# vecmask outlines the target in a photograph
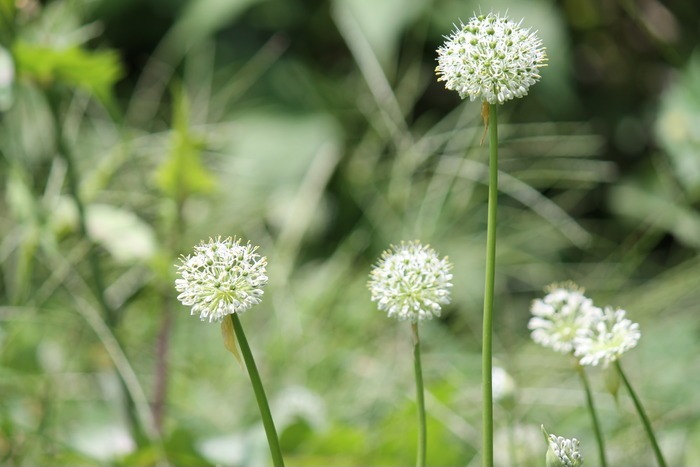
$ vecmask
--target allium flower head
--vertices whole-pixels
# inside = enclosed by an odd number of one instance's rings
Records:
[[[583,459],[579,450],[580,442],[575,438],[569,439],[550,434],[548,440],[549,447],[546,456],[546,467],[577,467],[583,465]]]
[[[544,298],[533,301],[531,308],[532,317],[528,324],[528,328],[532,331],[531,336],[534,341],[561,353],[571,353],[574,349],[574,340],[578,334],[587,329],[600,310],[594,306],[592,300],[584,296],[584,290],[569,282],[562,284],[552,284],[547,289],[548,293]]]
[[[638,323],[634,323],[630,320],[625,318],[626,311],[621,309],[614,310],[610,306],[602,310],[598,310],[589,328],[579,334],[575,340],[575,356],[580,357],[580,364],[596,366],[602,361],[604,367],[617,360],[622,354],[636,346],[641,336]]]
[[[389,317],[393,316],[401,320],[409,320],[413,323],[441,315],[441,306],[450,303],[451,272],[452,265],[446,257],[440,259],[435,251],[429,247],[415,242],[404,242],[385,251],[371,272],[368,284],[371,294],[371,300],[377,302],[380,310],[386,311]]]
[[[461,24],[438,50],[438,65],[435,70],[438,75],[438,81],[444,81],[447,89],[457,91],[462,99],[469,97],[472,101],[480,97],[490,104],[503,103],[514,98],[526,96],[528,89],[540,79],[539,68],[545,66],[547,61],[544,47],[536,34],[503,16],[492,13],[472,17],[467,24]]]
[[[222,321],[226,315],[244,312],[254,305],[260,303],[264,287],[268,280],[266,273],[267,259],[256,253],[257,247],[250,244],[242,245],[240,239],[229,237],[223,240],[219,237],[194,246],[194,254],[180,257],[181,263],[178,267],[178,272],[181,276],[175,283],[176,290],[181,293],[177,297],[185,306],[191,306],[191,315],[199,313],[201,320]]]

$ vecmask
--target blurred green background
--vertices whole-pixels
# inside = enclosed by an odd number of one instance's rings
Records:
[[[371,265],[389,244],[417,238],[454,262],[453,302],[439,319],[422,325],[430,465],[479,465],[481,319],[485,238],[487,157],[477,103],[463,102],[434,79],[435,51],[456,23],[480,11],[504,11],[541,35],[550,61],[528,97],[507,103],[501,110],[501,172],[494,352],[516,384],[514,398],[496,407],[497,465],[542,466],[545,448],[539,428],[581,440],[587,466],[597,465],[593,432],[570,360],[531,343],[527,329],[530,302],[551,282],[573,279],[599,304],[624,307],[642,329],[641,345],[622,360],[647,408],[671,465],[700,465],[700,77],[700,13],[694,0],[535,0],[479,2],[464,0],[0,0],[0,261],[0,464],[8,465],[268,465],[269,457],[248,377],[224,347],[218,326],[200,322],[175,300],[175,262],[202,238],[235,235],[252,240],[268,258],[270,281],[262,304],[242,318],[268,393],[289,465],[410,465],[414,462],[416,433],[410,326],[387,319],[370,301],[365,285]],[[652,455],[629,399],[621,392],[617,400],[606,392],[603,372],[594,368],[591,377],[612,465],[653,465]]]

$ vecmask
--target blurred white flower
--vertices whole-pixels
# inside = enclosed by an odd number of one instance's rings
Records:
[[[543,298],[533,301],[530,310],[533,316],[528,323],[528,328],[532,331],[531,336],[534,341],[561,353],[571,353],[574,349],[574,340],[577,335],[588,329],[592,322],[601,311],[594,306],[592,300],[584,296],[584,290],[573,283],[568,282],[563,284],[552,284],[546,289],[549,293]]]
[[[596,366],[602,361],[604,368],[619,358],[622,354],[636,346],[641,336],[638,323],[634,323],[630,320],[625,318],[626,311],[622,309],[613,310],[610,306],[603,310],[598,309],[594,319],[589,328],[579,333],[574,342],[575,356],[580,357],[580,364]]]
[[[371,272],[368,284],[371,294],[371,300],[377,302],[379,310],[386,311],[389,317],[395,317],[401,320],[409,320],[413,323],[441,315],[441,306],[450,303],[451,272],[452,265],[446,257],[440,259],[435,251],[415,241],[393,246],[383,253],[380,259]]]
[[[467,24],[461,24],[438,50],[438,65],[435,70],[438,75],[438,81],[444,81],[447,89],[457,91],[462,99],[468,98],[472,101],[480,97],[491,104],[502,103],[517,97],[526,96],[529,87],[540,79],[539,68],[545,66],[547,60],[544,47],[536,34],[503,16],[492,13],[472,17]]]
[[[548,437],[549,446],[546,455],[546,467],[577,467],[583,465],[583,459],[579,450],[580,442],[575,438],[569,439],[551,434]]]
[[[244,312],[254,305],[260,303],[264,287],[268,280],[266,273],[267,259],[256,253],[257,247],[250,244],[241,245],[241,240],[230,237],[223,239],[217,237],[194,247],[194,254],[181,257],[178,272],[181,276],[175,283],[176,290],[181,293],[177,297],[185,306],[191,306],[191,315],[199,313],[200,319],[221,322],[226,315]]]
[[[493,366],[492,371],[492,388],[493,400],[497,402],[502,402],[511,399],[515,396],[516,385],[514,380],[508,372],[503,368],[499,366]]]

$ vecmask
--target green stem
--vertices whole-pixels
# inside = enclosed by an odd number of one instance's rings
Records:
[[[230,315],[235,333],[253,388],[259,409],[269,446],[273,463],[275,467],[284,467],[284,463],[279,442],[273,420],[263,386],[250,348],[246,339],[238,314],[234,313]]]
[[[497,105],[490,105],[484,102],[483,106],[489,106],[489,177],[488,200],[487,242],[483,325],[482,348],[482,391],[483,409],[482,432],[482,466],[487,467],[493,467],[493,404],[492,381],[492,338],[495,271],[497,205],[498,187],[498,144],[497,121]]]
[[[657,462],[660,467],[666,467],[666,462],[662,454],[656,438],[647,415],[640,401],[623,371],[619,361],[615,361],[615,365],[618,372],[633,401],[636,409],[642,421],[645,430],[652,446]]]
[[[594,405],[592,394],[585,370],[582,366],[577,363],[577,373],[578,373],[586,395],[586,400],[589,412],[590,413],[599,451],[600,463],[602,467],[607,467],[607,464],[605,452],[604,440],[597,415]]]
[[[417,467],[424,467],[426,464],[426,452],[427,439],[426,418],[424,402],[424,390],[420,350],[420,343],[417,323],[413,323],[412,327],[414,339],[414,365],[416,388],[416,397],[418,417],[418,435],[417,458],[416,463]]]
[[[78,217],[78,226],[81,236],[92,244],[88,230],[86,209],[80,193],[78,182],[78,175],[72,155],[72,151],[64,136],[60,118],[59,103],[60,99],[56,90],[49,90],[47,95],[54,121],[56,136],[56,142],[59,156],[63,159],[66,165],[66,180],[69,193],[76,206]],[[90,270],[91,285],[104,315],[105,320],[112,331],[116,326],[116,318],[114,310],[108,304],[104,293],[105,289],[101,268],[96,254],[91,250],[87,257]]]
[[[80,234],[91,246],[87,259],[90,270],[90,284],[104,316],[105,322],[114,335],[118,339],[116,331],[118,320],[115,310],[107,302],[103,277],[99,259],[94,249],[87,225],[87,212],[79,190],[78,177],[71,149],[63,133],[60,115],[60,97],[56,89],[49,89],[46,95],[51,111],[55,127],[57,148],[59,156],[64,160],[66,167],[66,176],[68,191],[76,206],[78,217],[78,226]],[[138,444],[144,436],[144,430],[140,423],[136,414],[135,403],[122,376],[117,372],[119,381],[124,398],[125,412],[130,433]]]

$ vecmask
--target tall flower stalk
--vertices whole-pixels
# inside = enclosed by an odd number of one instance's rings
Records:
[[[417,323],[412,323],[412,329],[414,340],[414,372],[416,384],[416,398],[417,410],[418,430],[417,457],[416,463],[417,467],[424,467],[426,463],[427,431],[426,417],[424,399],[424,391],[423,378],[420,349],[420,342]]]
[[[606,456],[604,436],[603,436],[593,399],[592,393],[585,370],[581,365],[576,362],[576,369],[585,392],[586,398],[586,404],[590,415],[593,428],[596,439],[601,467],[607,467],[607,461]]]
[[[660,467],[666,467],[666,462],[662,453],[648,417],[643,407],[641,402],[628,379],[623,371],[619,361],[615,361],[614,365],[621,378],[622,381],[631,397],[642,422],[645,431],[649,439],[657,461]]]
[[[263,289],[268,280],[266,273],[267,260],[256,252],[258,248],[250,244],[242,245],[240,239],[229,237],[225,239],[219,237],[195,246],[193,255],[182,256],[178,271],[181,277],[176,280],[175,287],[180,293],[177,298],[185,305],[191,307],[191,315],[199,314],[201,321],[220,322],[226,347],[239,359],[238,346],[250,378],[258,405],[266,435],[273,463],[277,467],[284,466],[280,445],[267,399],[255,362],[238,315],[246,311],[261,301]]]
[[[496,232],[498,181],[498,105],[515,98],[527,95],[529,87],[540,79],[539,68],[546,64],[546,57],[542,43],[536,34],[503,16],[490,13],[473,17],[465,24],[461,24],[438,50],[437,81],[444,81],[447,89],[457,91],[462,99],[481,100],[485,125],[489,126],[489,185],[486,260],[482,344],[482,398],[483,402],[482,435],[482,465],[493,466],[492,334],[495,281]]]
[[[412,332],[414,349],[413,353],[416,388],[416,400],[418,417],[418,432],[416,466],[421,467],[426,466],[427,450],[427,435],[426,416],[424,404],[424,387],[421,360],[418,325],[419,321],[428,320],[440,316],[442,306],[450,302],[449,288],[452,287],[450,270],[452,266],[447,257],[440,259],[436,252],[428,246],[424,246],[416,241],[393,246],[382,254],[380,259],[371,272],[368,284],[371,294],[371,300],[377,302],[379,310],[387,312],[388,316],[404,321],[410,321]]]

